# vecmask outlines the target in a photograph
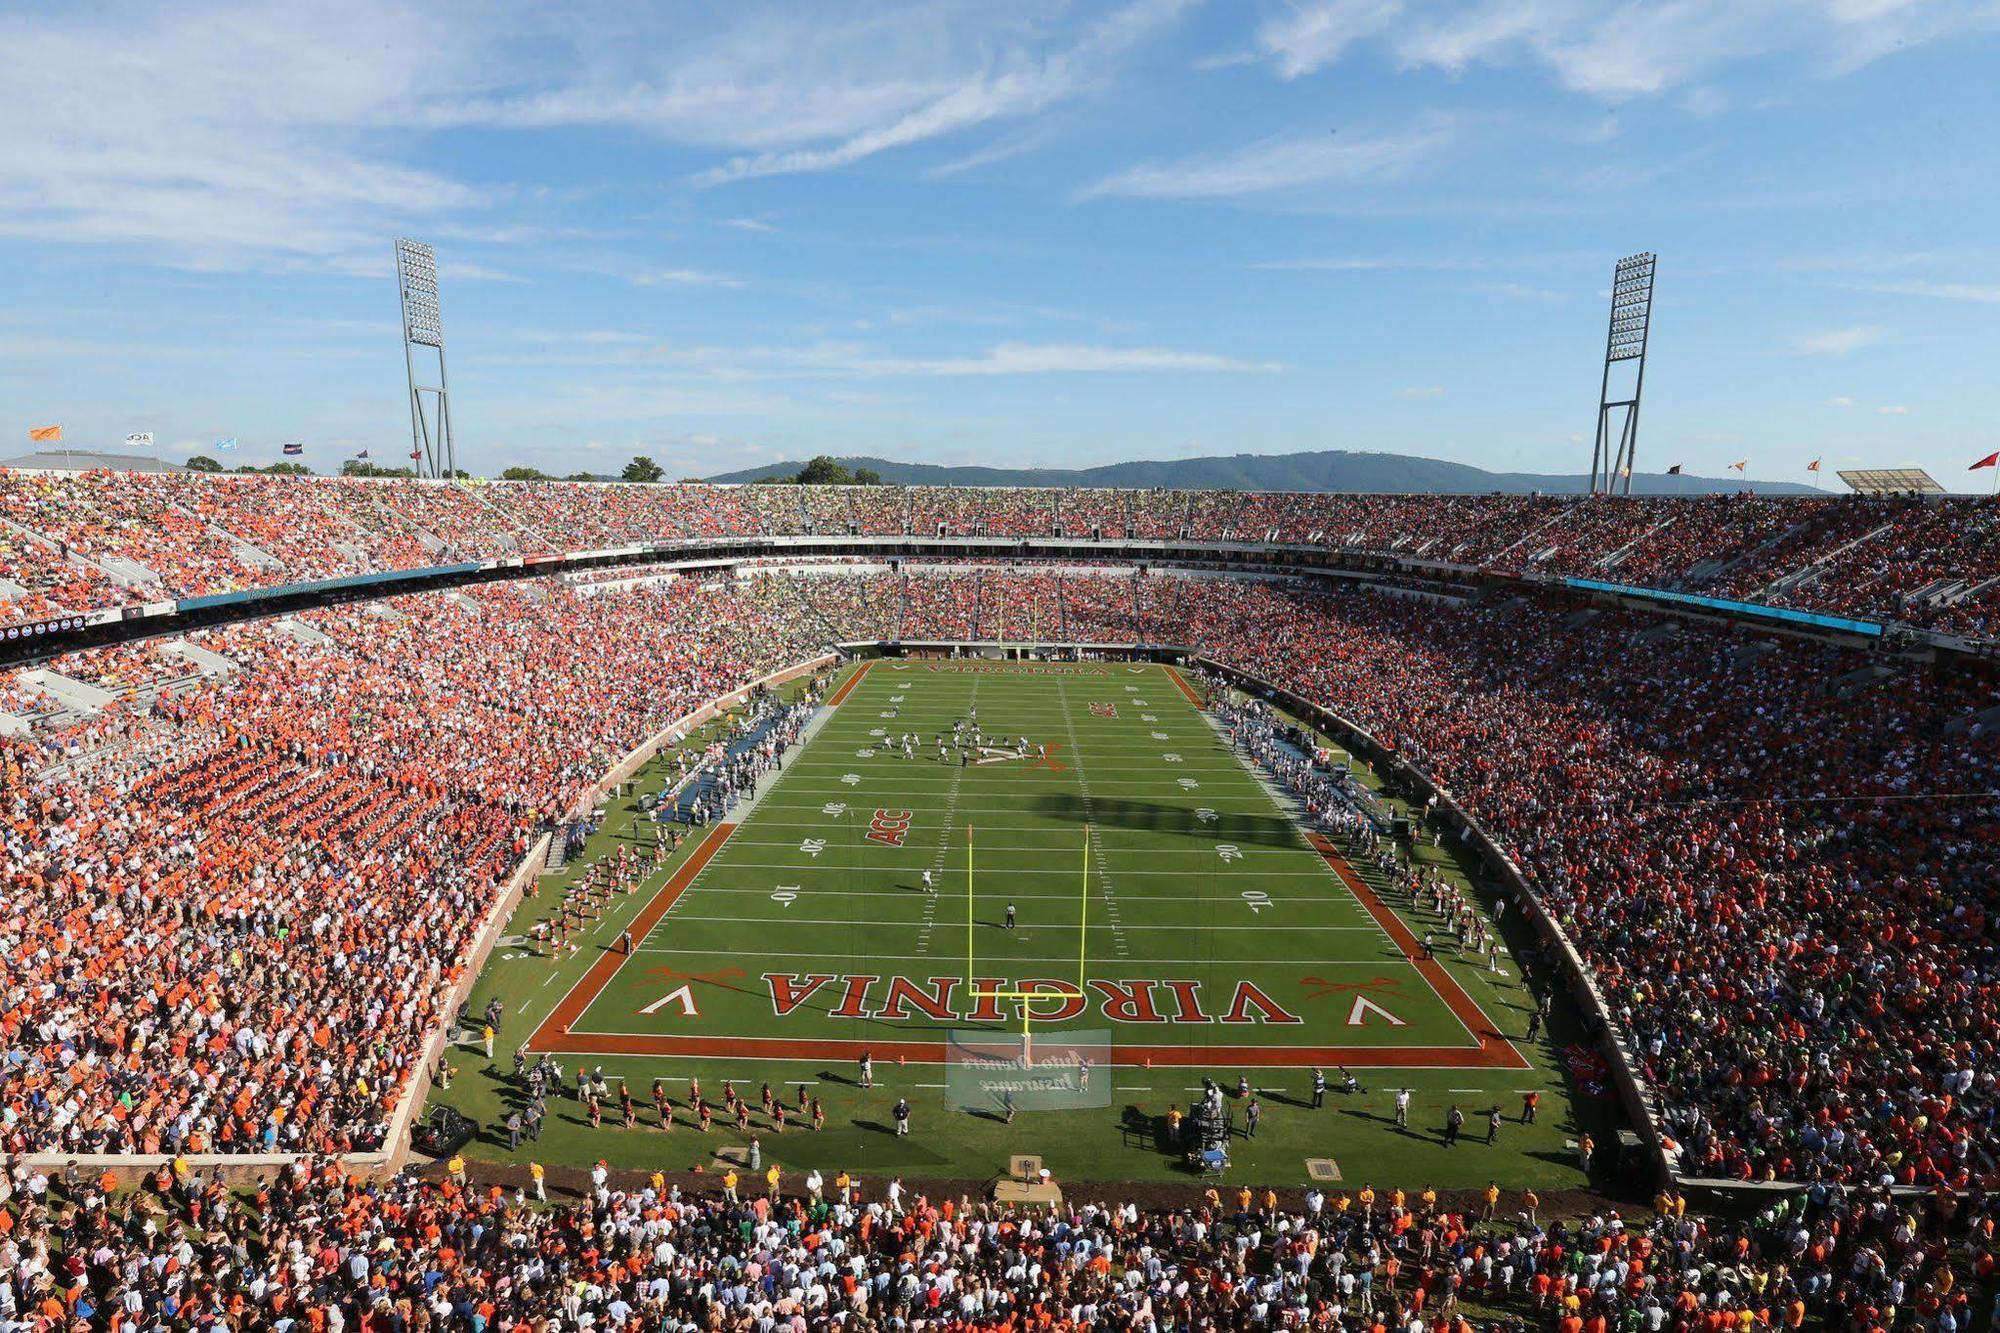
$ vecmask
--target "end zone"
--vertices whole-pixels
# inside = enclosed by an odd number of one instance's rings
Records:
[[[1346,860],[1321,833],[1310,829],[1306,834],[1308,841],[1404,955],[1404,960],[1416,970],[1476,1038],[1483,1059],[1476,1062],[1485,1068],[1528,1069],[1531,1065],[1496,1028],[1491,1019],[1435,958],[1424,958],[1422,945],[1402,919],[1377,897]]]
[[[598,997],[631,956],[607,947],[577,984],[561,1000],[527,1041],[531,1051],[554,1051],[572,1048],[563,1044],[572,1026]],[[734,822],[719,822],[640,912],[628,928],[636,944],[643,941],[738,827]]]

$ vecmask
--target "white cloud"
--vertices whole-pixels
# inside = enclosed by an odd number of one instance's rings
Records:
[[[466,281],[508,283],[521,283],[527,280],[518,275],[481,264],[454,260],[450,261],[440,261],[438,268],[441,282]]]
[[[1827,406],[1843,410],[1851,410],[1857,406],[1856,400],[1847,396],[1837,396],[1828,400]]]
[[[1131,49],[1178,19],[1194,0],[1133,0],[1090,27],[1072,44],[1048,55],[1011,50],[974,71],[959,73],[896,115],[886,116],[831,141],[826,133],[810,136],[806,144],[742,155],[695,175],[693,183],[710,186],[764,176],[835,169],[881,153],[997,121],[1026,116],[1103,86]]]
[[[1836,74],[1955,33],[2000,26],[2000,11],[1985,0],[1577,0],[1302,0],[1258,29],[1258,43],[1280,77],[1290,79],[1336,64],[1357,42],[1378,41],[1404,66],[1458,73],[1474,65],[1539,68],[1572,91],[1618,100],[1694,85],[1726,65],[1765,56],[1790,54]],[[1695,88],[1685,104],[1692,115],[1712,114],[1722,106],[1713,90]]]
[[[1829,330],[1801,336],[1796,340],[1796,347],[1801,354],[1843,356],[1862,348],[1880,343],[1885,335],[1885,330],[1876,326],[1856,326]]]
[[[1516,282],[1482,284],[1478,289],[1489,294],[1510,299],[1531,301],[1549,304],[1558,304],[1570,299],[1569,294]]]
[[[1250,362],[1224,356],[1159,348],[1122,348],[1066,344],[1042,345],[1008,343],[1000,345],[979,356],[930,360],[883,360],[867,364],[867,373],[953,376],[964,375],[1008,375],[1054,373],[1153,372],[1273,372],[1284,368],[1275,362]]]
[[[432,88],[455,84],[446,48],[476,66],[482,44],[439,13],[393,9],[378,0],[359,0],[337,8],[186,5],[126,9],[15,7],[0,13],[0,48],[8,52],[9,77],[0,81],[0,123],[8,126],[0,159],[0,235],[148,248],[183,266],[207,269],[314,265],[358,272],[386,270],[389,233],[488,205],[489,194],[432,170],[389,161],[367,144],[367,131]]]
[[[643,357],[649,362],[683,367],[713,379],[792,378],[969,377],[1080,373],[1178,372],[1183,373],[1271,373],[1285,369],[1281,363],[1250,361],[1217,354],[1164,348],[1006,342],[976,354],[944,357],[908,357],[886,353],[853,343],[828,343],[794,347],[657,347]]]
[[[1287,12],[1264,22],[1257,30],[1256,43],[1274,63],[1283,78],[1292,79],[1334,63],[1356,42],[1381,33],[1403,10],[1402,0],[1322,0],[1318,3],[1294,3]]]
[[[646,270],[632,278],[636,285],[647,287],[705,287],[729,289],[738,289],[745,286],[744,282],[728,275],[692,269]]]
[[[1865,289],[1887,294],[1921,296],[1948,300],[1989,304],[2000,303],[2000,285],[1986,285],[1966,283],[1942,283],[1927,281],[1906,281],[1870,285]]]
[[[1079,20],[1060,8],[832,0],[802,8],[757,2],[710,8],[598,7],[584,14],[503,0],[469,15],[408,0],[358,0],[341,6],[263,5],[237,0],[146,6],[115,1],[107,5],[0,7],[0,48],[8,53],[9,78],[0,82],[0,236],[124,246],[179,265],[209,269],[320,269],[376,277],[396,231],[510,245],[526,235],[472,216],[524,204],[507,185],[474,184],[418,136],[453,130],[533,131],[611,127],[731,158],[703,180],[826,168],[1005,118],[1022,118],[1112,85],[1134,48],[1175,21],[1195,0],[1131,0]],[[754,216],[727,223],[753,232],[769,226]]]
[[[1250,265],[1251,269],[1277,271],[1371,272],[1406,270],[1431,271],[1460,271],[1489,267],[1485,261],[1468,259],[1373,257],[1350,257],[1309,258],[1258,262]]]
[[[1378,134],[1278,136],[1227,151],[1129,167],[1087,186],[1077,197],[1222,198],[1338,183],[1353,184],[1394,179],[1441,152],[1452,139],[1447,123],[1437,119],[1421,127]]]
[[[1878,415],[1887,416],[1905,416],[1910,414],[1911,410],[1907,405],[1885,405],[1875,408]]]
[[[1399,390],[1399,396],[1405,398],[1428,398],[1441,396],[1446,392],[1443,386],[1427,386],[1425,387],[1407,387]]]
[[[772,233],[778,230],[776,226],[764,219],[753,217],[738,217],[723,220],[722,225],[735,229],[757,233]]]

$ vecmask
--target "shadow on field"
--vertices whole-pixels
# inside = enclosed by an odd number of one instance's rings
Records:
[[[1299,848],[1299,835],[1292,820],[1280,814],[1218,813],[1213,820],[1200,821],[1191,807],[1114,797],[1093,797],[1088,815],[1077,797],[1048,793],[1034,797],[1034,813],[1078,824],[1090,822],[1102,827],[1149,831],[1215,842]]]

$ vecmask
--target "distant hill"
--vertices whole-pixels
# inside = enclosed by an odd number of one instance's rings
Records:
[[[1093,487],[1329,492],[1474,494],[1496,492],[1580,493],[1588,488],[1588,476],[1496,472],[1442,460],[1373,452],[1322,451],[1277,455],[1236,455],[1160,461],[1133,461],[1082,469],[959,467],[897,462],[873,457],[846,457],[838,460],[849,468],[871,468],[889,483],[956,486]],[[1634,494],[1683,495],[1750,490],[1765,494],[1812,494],[1812,488],[1800,484],[1641,473],[1634,478]],[[788,462],[710,477],[709,481],[739,483],[798,473],[804,462]]]

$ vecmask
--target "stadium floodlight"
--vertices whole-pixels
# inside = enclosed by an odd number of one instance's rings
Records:
[[[456,476],[457,469],[451,423],[435,253],[429,245],[398,237],[395,246],[408,389],[412,416],[412,456],[419,474],[434,477]],[[436,356],[436,384],[420,384],[415,371],[416,347],[423,347]]]
[[[1657,259],[1651,251],[1619,259],[1614,271],[1609,322],[1594,446],[1590,488],[1593,493],[1630,493],[1632,473],[1635,469],[1636,442]],[[1629,396],[1614,398],[1611,383],[1614,366],[1629,362],[1637,363],[1630,379]],[[1614,443],[1611,426],[1613,412],[1621,410],[1624,414]]]

